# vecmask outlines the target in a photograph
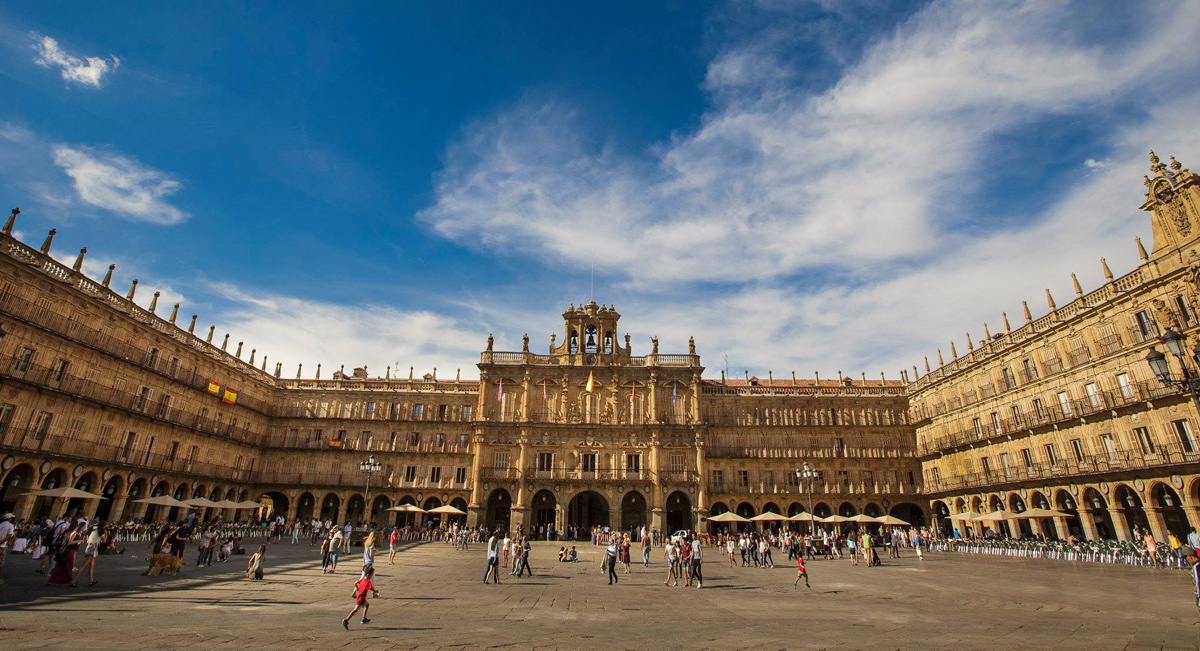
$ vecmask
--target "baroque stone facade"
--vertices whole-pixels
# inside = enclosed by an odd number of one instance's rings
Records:
[[[969,354],[941,363],[908,386],[927,494],[944,529],[983,529],[984,523],[948,519],[953,515],[1041,507],[1059,510],[1072,516],[998,524],[1001,528],[1062,538],[1070,534],[1128,540],[1135,525],[1149,528],[1162,541],[1170,530],[1182,536],[1192,527],[1200,527],[1200,456],[1197,402],[1182,379],[1200,377],[1197,310],[1200,297],[1200,223],[1198,178],[1173,159],[1168,166],[1152,154],[1144,210],[1150,212],[1154,244],[1149,254],[1137,240],[1141,266],[1117,278],[1101,258],[1107,283],[1085,294],[1076,280],[1073,300],[1060,306],[1046,290],[1049,313],[1034,320],[1026,304],[1024,325],[1010,329],[1006,315],[1002,331],[969,344]],[[1172,377],[1159,377],[1146,359],[1152,349],[1164,354]],[[1181,355],[1169,353],[1166,341],[1177,339]]]
[[[0,233],[0,504],[22,517],[73,510],[101,517],[174,518],[180,513],[134,502],[149,496],[261,502],[265,513],[356,521],[407,522],[430,518],[386,511],[399,504],[458,507],[469,523],[570,531],[592,527],[709,528],[703,518],[720,513],[892,514],[913,522],[931,521],[943,530],[983,526],[950,519],[958,513],[1048,506],[1078,517],[1011,524],[1027,533],[1128,537],[1131,525],[1144,524],[1160,534],[1200,524],[1200,458],[1197,402],[1184,385],[1156,376],[1144,358],[1169,330],[1177,334],[1185,355],[1166,357],[1176,379],[1200,377],[1191,349],[1198,341],[1200,198],[1196,174],[1154,158],[1143,210],[1150,212],[1155,244],[1135,271],[1117,278],[1105,266],[1106,285],[1058,307],[1047,291],[1049,314],[1034,320],[1026,307],[1025,324],[969,342],[962,357],[951,343],[951,361],[898,379],[707,378],[692,340],[686,353],[660,354],[656,338],[642,356],[619,330],[620,313],[608,305],[571,305],[544,353],[532,351],[526,335],[518,352],[497,351],[489,336],[476,380],[423,377],[371,377],[365,368],[284,379],[281,368],[215,332],[177,323],[179,304],[162,317],[154,295],[147,309],[135,304],[137,280],[123,296],[109,287],[112,271],[100,282],[82,273],[85,248],[70,267],[50,256],[54,231],[35,249],[12,237],[16,209]],[[69,485],[105,495],[100,502],[33,499],[26,491]],[[359,466],[370,455],[380,467],[369,475]],[[806,462],[816,474],[810,481],[796,472]]]

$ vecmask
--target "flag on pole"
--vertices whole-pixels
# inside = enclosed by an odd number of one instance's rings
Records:
[[[673,381],[672,402],[673,405],[676,402],[677,396],[677,380]]]
[[[497,397],[498,402],[502,401],[503,391],[503,378],[501,377],[498,384]]]
[[[586,385],[586,391],[589,393],[594,393],[594,380],[592,371],[589,371],[588,379]]]

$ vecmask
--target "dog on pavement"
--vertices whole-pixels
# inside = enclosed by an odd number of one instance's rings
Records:
[[[164,572],[168,572],[173,575],[177,574],[184,566],[183,560],[176,556],[169,554],[163,554],[152,554],[147,557],[148,567],[144,575],[160,575]]]

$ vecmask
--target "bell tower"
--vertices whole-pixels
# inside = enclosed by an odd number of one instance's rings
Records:
[[[627,341],[624,347],[618,343],[618,332],[617,327],[620,315],[612,306],[598,305],[593,301],[577,307],[573,304],[562,315],[565,326],[565,335],[561,344],[551,352],[570,365],[609,365],[627,363],[630,358],[630,347]]]
[[[1147,189],[1142,209],[1151,213],[1153,242],[1152,257],[1157,258],[1200,242],[1200,177],[1183,167],[1174,157],[1170,157],[1170,165],[1162,163],[1155,153],[1150,151],[1151,175],[1144,176],[1144,183]]]

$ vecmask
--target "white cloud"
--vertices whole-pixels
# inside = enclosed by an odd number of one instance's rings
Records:
[[[348,375],[354,367],[367,365],[369,375],[382,377],[391,365],[393,376],[407,376],[410,365],[418,377],[437,368],[438,378],[453,378],[461,365],[464,379],[477,377],[476,363],[486,343],[487,328],[457,318],[429,311],[409,311],[378,305],[346,305],[272,294],[252,294],[229,285],[218,285],[217,292],[231,304],[220,316],[214,343],[219,343],[225,331],[231,333],[230,353],[234,351],[237,341],[244,341],[243,358],[247,358],[251,349],[258,349],[258,361],[264,353],[269,356],[268,369],[273,371],[275,361],[284,363],[283,377],[294,377],[299,363],[304,365],[303,377],[313,377],[318,363],[322,364],[322,378],[329,378],[343,364]]]
[[[1075,270],[1086,288],[1101,284],[1098,258],[1104,254],[1118,274],[1137,265],[1131,236],[1148,231],[1146,217],[1137,211],[1147,147],[1175,154],[1186,164],[1199,158],[1192,89],[1176,80],[1195,73],[1200,63],[1189,44],[1200,38],[1200,4],[1159,2],[1139,6],[1138,15],[1099,42],[1089,30],[1104,21],[1079,19],[1091,7],[1031,2],[962,3],[937,0],[869,47],[833,86],[815,95],[787,89],[787,69],[753,37],[715,55],[706,83],[714,99],[699,128],[642,152],[624,153],[593,132],[571,104],[535,97],[470,126],[447,151],[434,202],[420,216],[440,234],[486,252],[528,255],[583,269],[594,251],[598,268],[625,282],[615,290],[635,342],[648,333],[683,341],[693,333],[711,369],[728,350],[732,369],[795,368],[798,372],[895,374],[941,346],[948,360],[951,338],[966,353],[963,329],[981,339],[983,320],[998,333],[1001,310],[1019,327],[1022,299],[1028,299],[1035,316],[1045,312],[1042,288],[1049,284],[1061,305],[1073,297],[1069,274]],[[997,137],[1064,117],[1110,125],[1094,139],[1107,156],[1085,164],[1089,173],[1062,180],[1047,202],[1015,224],[982,213],[963,218],[964,203],[994,171],[991,158]]]
[[[34,62],[44,67],[58,67],[64,80],[70,83],[96,88],[100,87],[105,76],[119,67],[121,61],[111,54],[108,58],[92,56],[79,57],[65,52],[54,38],[34,33],[33,48],[35,52]]]
[[[77,197],[86,203],[112,212],[127,219],[169,225],[184,221],[188,215],[166,202],[166,198],[178,191],[182,185],[177,180],[163,173],[145,166],[134,159],[108,152],[103,152],[90,147],[59,144],[51,148],[52,159],[73,181]]]

